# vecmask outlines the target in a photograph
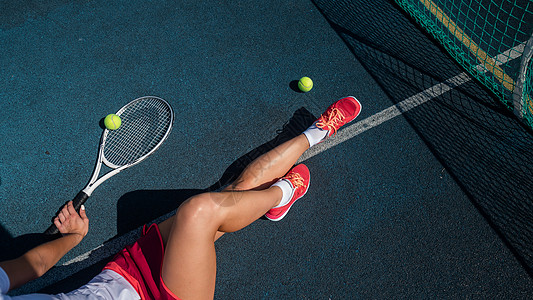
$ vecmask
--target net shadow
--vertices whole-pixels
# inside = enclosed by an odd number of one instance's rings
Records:
[[[403,114],[406,119],[471,200],[474,205],[500,237],[532,277],[533,273],[533,195],[531,191],[533,184],[533,132],[515,118],[499,101],[473,79]],[[313,1],[317,7],[361,63],[395,104],[464,72],[438,47],[392,3],[384,0],[370,3],[363,1]]]

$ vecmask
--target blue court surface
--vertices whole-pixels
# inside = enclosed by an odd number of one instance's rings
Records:
[[[139,237],[141,225],[166,218],[188,197],[228,183],[251,160],[284,140],[302,132],[332,102],[349,94],[358,98],[364,107],[358,119],[341,130],[337,137],[309,150],[301,159],[311,170],[311,186],[306,196],[297,202],[283,221],[274,223],[262,218],[241,231],[224,236],[216,243],[218,260],[216,299],[383,299],[387,298],[482,299],[527,299],[533,295],[533,218],[533,134],[476,82],[467,76],[389,1],[342,1],[335,8],[330,1],[281,0],[263,1],[149,1],[59,1],[1,1],[0,6],[0,252],[1,260],[15,257],[43,240],[42,234],[56,210],[87,184],[94,165],[103,117],[136,98],[150,94],[167,100],[175,110],[174,129],[165,144],[145,161],[109,179],[93,193],[86,205],[91,227],[86,238],[43,277],[15,291],[13,295],[31,292],[67,292],[89,281],[116,252]],[[314,89],[307,93],[298,92],[294,82],[304,75],[314,79]]]

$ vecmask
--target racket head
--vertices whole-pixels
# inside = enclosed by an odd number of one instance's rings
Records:
[[[123,107],[116,113],[121,119],[121,125],[118,129],[114,130],[105,129],[102,135],[100,151],[102,162],[107,166],[114,169],[131,166],[140,162],[157,150],[170,134],[174,119],[174,112],[168,102],[156,96],[145,96],[136,99],[130,102]]]

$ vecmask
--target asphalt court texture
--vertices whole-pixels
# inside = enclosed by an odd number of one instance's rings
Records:
[[[349,94],[357,97],[364,107],[357,121],[365,120],[462,72],[393,5],[385,1],[369,5],[355,1],[339,1],[340,7],[329,6],[327,1],[48,1],[45,5],[34,1],[3,2],[0,11],[0,113],[1,117],[0,178],[0,259],[11,258],[40,241],[53,213],[85,185],[91,174],[101,133],[100,120],[133,99],[152,94],[167,100],[174,108],[176,118],[171,136],[153,156],[105,182],[94,192],[86,206],[91,225],[88,236],[41,279],[11,293],[16,294],[39,291],[56,292],[72,290],[88,281],[115,252],[137,238],[141,224],[169,215],[187,197],[226,184],[248,161],[303,129],[332,102]],[[292,209],[283,221],[275,223],[261,219],[241,231],[226,235],[216,243],[218,260],[216,299],[496,298],[527,299],[533,292],[526,240],[514,240],[510,233],[522,229],[520,214],[510,215],[501,199],[524,199],[516,210],[527,211],[531,198],[531,132],[512,117],[483,89],[471,80],[381,123],[369,122],[365,130],[304,160],[311,172],[311,189]],[[310,76],[316,85],[310,93],[298,93],[293,82],[302,76]]]

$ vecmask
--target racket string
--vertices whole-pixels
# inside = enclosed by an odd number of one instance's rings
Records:
[[[129,130],[124,130],[122,134],[125,143],[117,144],[117,147],[113,147],[111,150],[116,155],[108,159],[115,161],[115,156],[120,157],[127,163],[145,154],[157,144],[161,133],[161,129],[166,129],[159,126],[157,128],[153,128],[154,124],[163,124],[166,122],[161,122],[160,115],[152,116],[158,111],[149,110],[145,107],[137,107],[136,109],[127,111],[132,113],[131,115],[126,113],[125,116],[126,120],[131,120],[131,126],[126,127]],[[150,120],[158,120],[158,123],[151,123]],[[148,132],[152,132],[152,134],[147,134]],[[124,163],[119,164],[123,165]]]
[[[152,135],[147,135],[147,128],[148,124],[142,120],[138,119],[137,122],[133,123],[131,128],[128,132],[124,131],[124,140],[119,144],[114,144],[116,147],[110,147],[106,158],[111,162],[117,165],[123,165],[131,162],[149,152],[161,139],[162,134],[166,128],[151,129]]]
[[[120,115],[122,122],[122,126],[117,130],[108,132],[105,143],[104,152],[104,157],[111,163],[117,166],[121,166],[132,163],[147,154],[161,143],[164,139],[171,126],[172,118],[172,111],[168,104],[162,100],[157,98],[143,98],[127,107]]]

